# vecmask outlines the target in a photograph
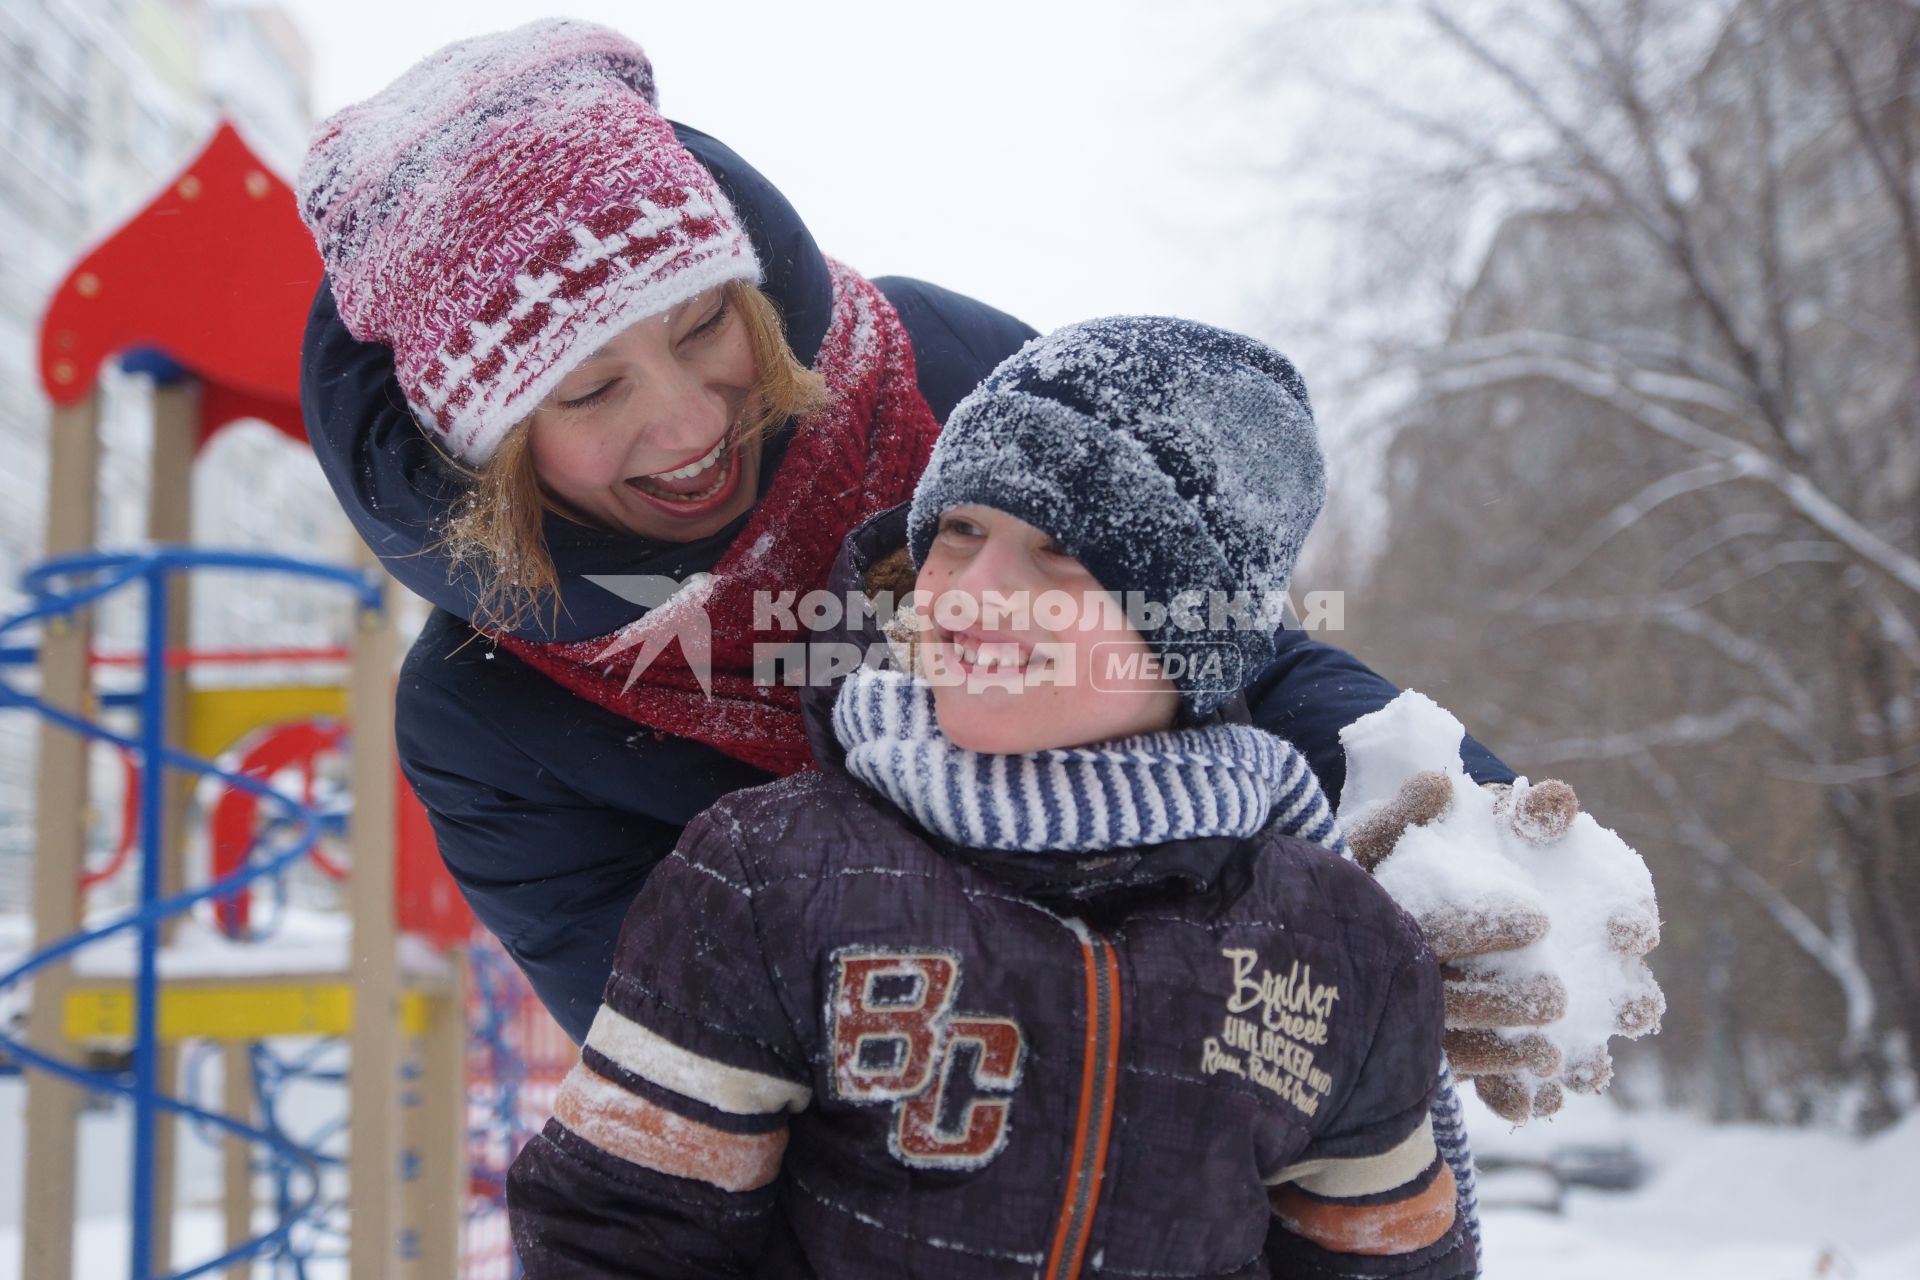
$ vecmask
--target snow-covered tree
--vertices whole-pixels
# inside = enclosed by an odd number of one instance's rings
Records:
[[[1356,647],[1397,677],[1446,701],[1526,773],[1562,775],[1654,865],[1669,929],[1655,962],[1672,1002],[1659,1052],[1677,1089],[1705,1087],[1721,1114],[1807,1116],[1825,1109],[1869,1127],[1914,1105],[1910,1048],[1920,1041],[1920,862],[1909,855],[1920,820],[1920,54],[1920,7],[1903,0],[1556,0],[1540,3],[1424,2],[1351,8],[1339,21],[1416,35],[1421,64],[1379,58],[1340,86],[1388,128],[1348,209],[1369,255],[1351,306],[1364,320],[1376,369],[1414,370],[1394,405],[1377,485],[1389,512],[1348,615]]]

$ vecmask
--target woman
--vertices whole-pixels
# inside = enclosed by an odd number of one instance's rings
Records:
[[[302,210],[329,268],[305,337],[302,399],[314,450],[355,526],[396,577],[437,606],[400,675],[396,726],[403,768],[432,816],[442,856],[482,921],[503,943],[562,1026],[581,1039],[600,1000],[623,911],[687,822],[721,796],[808,764],[795,690],[754,679],[754,646],[795,637],[753,616],[754,596],[823,587],[841,539],[862,520],[908,499],[947,410],[1033,332],[1011,317],[932,285],[896,277],[869,282],[823,256],[782,196],[723,144],[658,116],[646,57],[625,38],[586,23],[546,22],[448,47],[323,127],[300,177]],[[1253,721],[1295,742],[1332,796],[1344,777],[1338,729],[1393,698],[1394,687],[1345,653],[1290,631],[1247,692]],[[712,629],[710,680],[670,646],[641,672],[621,650],[658,596],[635,603],[618,578],[680,582],[705,571],[700,600]],[[1479,952],[1526,940],[1466,905],[1454,918]],[[1481,783],[1510,782],[1513,773],[1471,741],[1465,763]]]

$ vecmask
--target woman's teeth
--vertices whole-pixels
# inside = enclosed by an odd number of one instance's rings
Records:
[[[688,479],[707,469],[716,463],[724,450],[725,436],[706,455],[680,468],[643,477],[650,480],[669,481]]]
[[[650,497],[663,501],[693,504],[717,495],[731,479],[732,455],[723,441],[705,456],[686,466],[667,472],[632,478],[628,483],[637,487]],[[687,482],[712,471],[711,482],[691,491],[687,488]]]

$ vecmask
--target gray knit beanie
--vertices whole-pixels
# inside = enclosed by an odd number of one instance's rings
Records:
[[[908,541],[916,566],[925,562],[942,512],[968,502],[1001,510],[1045,531],[1127,605],[1129,617],[1166,664],[1189,722],[1208,716],[1249,683],[1274,655],[1277,624],[1271,609],[1285,591],[1303,541],[1325,501],[1325,473],[1306,387],[1289,360],[1256,340],[1200,323],[1165,317],[1113,317],[1068,326],[1031,342],[996,368],[950,415],[916,491],[909,516]],[[1155,606],[1169,612],[1154,628]]]

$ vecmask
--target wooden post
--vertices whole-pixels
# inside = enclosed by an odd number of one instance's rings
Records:
[[[33,886],[35,949],[42,948],[76,931],[79,925],[79,885],[85,847],[88,792],[88,739],[47,722],[39,731]],[[24,1200],[22,1274],[41,1280],[61,1280],[72,1275],[76,1195],[77,1114],[85,1092],[43,1073],[27,1072],[26,1190]],[[54,409],[51,417],[46,549],[49,556],[73,552],[94,545],[98,495],[99,409],[97,392],[78,404]],[[71,713],[88,714],[92,611],[48,623],[40,650],[41,698]],[[54,1052],[63,1044],[62,1005],[71,970],[62,963],[34,975],[27,1031],[28,1042]]]
[[[251,1158],[252,1144],[231,1135],[222,1138],[222,1196],[226,1248],[236,1247],[252,1236],[253,1198]],[[243,1041],[231,1041],[222,1045],[222,1111],[227,1117],[249,1124],[254,1116],[251,1083],[250,1043]]]
[[[422,1043],[418,1132],[411,1137],[421,1158],[410,1217],[421,1239],[418,1274],[428,1280],[440,1280],[458,1275],[467,1178],[466,1161],[465,997],[462,965],[456,964],[449,990],[431,1002],[431,1020]]]
[[[156,387],[153,400],[154,425],[150,473],[147,536],[151,543],[183,545],[192,543],[194,461],[202,426],[200,384],[185,380]],[[169,790],[163,847],[165,855],[163,891],[170,896],[179,892],[185,883],[183,856],[190,801],[197,779],[183,774]],[[184,574],[173,576],[170,593],[168,647],[184,650],[191,642],[191,580]],[[182,747],[186,739],[189,675],[184,667],[168,671],[169,746]],[[166,922],[169,935],[178,928],[178,918]]]
[[[423,1280],[432,1273],[424,1270],[421,1226],[424,1216],[425,1192],[423,1174],[426,1161],[423,1146],[426,1100],[430,1086],[426,1056],[426,1045],[434,1012],[431,998],[425,1002],[428,1025],[404,1040],[403,1082],[399,1094],[400,1124],[399,1180],[396,1189],[396,1231],[399,1241],[398,1260],[391,1274],[394,1280]]]
[[[199,383],[185,379],[155,388],[153,398],[153,433],[149,472],[148,540],[155,544],[191,543],[193,463],[201,432]],[[177,1123],[172,1115],[164,1113],[156,1119],[152,1267],[158,1275],[171,1271],[172,1231],[176,1205]],[[170,897],[180,892],[185,884],[184,854],[190,798],[196,779],[183,772],[168,781],[160,843],[162,894]],[[189,579],[183,574],[174,576],[169,587],[168,650],[184,650],[190,643],[191,600]],[[167,725],[165,730],[168,746],[184,745],[189,672],[180,667],[166,672]],[[181,1047],[169,1044],[162,1048],[156,1083],[163,1094],[177,1096]],[[177,917],[162,925],[162,946],[171,941],[180,923]]]
[[[400,1144],[398,1096],[403,1047],[398,1019],[400,990],[396,943],[394,849],[396,824],[393,716],[396,639],[388,582],[380,610],[363,612],[357,623],[349,690],[353,810],[351,822],[352,871],[349,881],[355,999],[349,1091],[349,1270],[351,1276],[384,1277],[397,1270],[398,1222],[395,1200]],[[361,563],[372,565],[370,554],[360,551]]]

